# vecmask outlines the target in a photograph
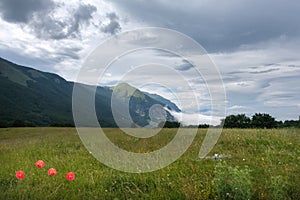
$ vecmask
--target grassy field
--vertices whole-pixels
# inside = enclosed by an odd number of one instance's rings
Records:
[[[216,175],[216,166],[225,161],[209,159],[201,160],[197,159],[200,147],[206,133],[206,129],[199,129],[197,136],[188,151],[179,159],[169,166],[156,172],[141,174],[131,174],[118,171],[107,167],[99,162],[86,150],[78,136],[74,128],[11,128],[7,129],[0,129],[0,156],[1,160],[0,177],[0,199],[217,199],[214,183],[214,179]],[[270,199],[274,197],[272,193],[271,182],[272,177],[282,177],[282,194],[285,199],[300,199],[300,129],[266,130],[255,130],[225,129],[210,156],[215,153],[231,155],[231,158],[224,158],[227,164],[223,165],[244,169],[247,165],[250,172],[250,187],[252,199]],[[126,137],[119,129],[105,129],[105,132],[110,139],[121,147],[133,151],[140,152],[157,149],[169,142],[177,131],[174,129],[165,129],[158,135],[148,140]],[[65,174],[70,171],[75,172],[77,178],[73,181],[66,181]],[[19,180],[14,176],[17,170],[24,170],[25,176],[24,180]],[[52,177],[48,176],[47,170],[52,167],[56,168],[58,174]],[[35,166],[35,161],[42,159],[45,163],[45,167],[40,169]]]

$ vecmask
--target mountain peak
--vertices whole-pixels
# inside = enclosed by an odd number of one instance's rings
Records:
[[[138,89],[134,87],[127,83],[123,82],[113,87],[112,88],[112,89],[115,93],[116,91],[118,95],[124,97],[135,97],[144,99],[145,98],[145,94]]]

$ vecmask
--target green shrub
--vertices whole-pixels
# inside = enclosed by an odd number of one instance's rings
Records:
[[[285,189],[286,185],[283,180],[282,177],[283,176],[274,176],[276,177],[271,177],[271,182],[269,190],[270,198],[274,200],[276,200],[285,199],[287,195]]]
[[[239,169],[239,167],[232,167],[226,164],[226,162],[222,162],[218,163],[215,169],[215,175],[213,183],[217,199],[234,199],[238,200],[240,199],[242,200],[251,199],[251,190],[250,188],[251,184],[250,171],[247,166],[245,169]]]

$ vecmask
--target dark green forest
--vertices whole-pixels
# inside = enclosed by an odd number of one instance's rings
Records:
[[[299,127],[300,129],[300,118],[299,116],[299,120],[294,120],[276,121],[274,117],[273,118],[270,114],[264,113],[255,113],[251,118],[246,116],[245,114],[230,115],[225,118],[225,119],[221,120],[221,124],[222,123],[224,128],[287,128],[292,127],[296,128]]]

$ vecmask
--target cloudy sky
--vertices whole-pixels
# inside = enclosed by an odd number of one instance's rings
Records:
[[[213,62],[218,68],[223,79],[227,97],[226,102],[227,114],[245,113],[250,116],[257,112],[268,112],[278,120],[291,119],[297,119],[300,114],[300,25],[300,2],[296,0],[285,1],[281,0],[230,0],[226,1],[206,0],[190,0],[185,2],[177,0],[132,0],[128,1],[120,0],[105,1],[91,0],[82,1],[78,0],[61,1],[57,0],[0,0],[0,56],[16,63],[28,66],[44,71],[54,72],[71,81],[76,80],[77,75],[84,61],[94,48],[112,36],[134,29],[144,27],[159,27],[172,29],[184,33],[202,45]],[[189,104],[189,98],[182,102],[177,102],[173,90],[178,94],[188,97],[186,88],[176,85],[176,79],[169,75],[169,82],[177,87],[168,89],[145,83],[142,89],[158,93],[178,103],[189,105],[186,109],[191,121],[197,115],[202,117],[204,123],[208,121],[210,112],[209,94],[202,78],[193,77],[193,69],[186,60],[156,51],[141,51],[120,59],[107,71],[103,80],[103,85],[112,85],[117,83],[122,71],[120,66],[141,65],[140,61],[149,63],[154,60],[173,67],[184,76],[189,78],[195,88],[199,89],[197,96],[200,109],[193,109],[194,104]],[[140,85],[135,79],[130,83],[136,86]],[[151,74],[151,76],[162,75],[162,71],[158,70],[157,74]],[[141,76],[143,82],[147,81],[146,77]]]

